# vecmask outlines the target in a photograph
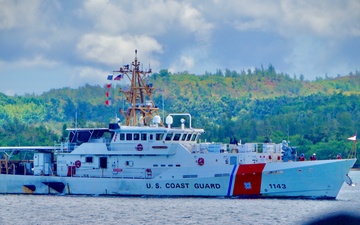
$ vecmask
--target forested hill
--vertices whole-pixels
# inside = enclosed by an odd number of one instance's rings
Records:
[[[221,71],[216,74],[208,74],[200,76],[195,76],[185,72],[171,75],[165,69],[153,75],[153,82],[156,87],[166,88],[166,95],[180,95],[186,97],[193,96],[194,94],[201,95],[205,95],[209,97],[218,98],[225,96],[233,98],[248,98],[257,99],[272,98],[282,96],[286,96],[295,97],[321,93],[327,95],[342,92],[346,95],[360,93],[360,73],[352,74],[346,76],[334,78],[317,78],[316,81],[305,81],[301,75],[299,80],[296,76],[292,77],[286,74],[277,74],[271,65],[267,70],[260,70],[256,68],[254,72],[248,71],[247,74],[244,70],[241,73],[226,71],[224,75]],[[188,90],[194,90],[191,92]]]
[[[335,157],[338,152],[346,153],[351,147],[351,142],[345,140],[360,129],[360,72],[332,78],[318,78],[314,81],[304,81],[302,74],[298,77],[276,72],[271,64],[267,69],[259,69],[238,72],[229,70],[219,71],[215,74],[194,75],[187,72],[172,74],[166,70],[155,73],[148,79],[155,87],[154,101],[160,108],[164,108],[166,117],[167,112],[188,112],[193,115],[193,127],[204,127],[207,132],[202,138],[211,141],[228,141],[232,136],[243,142],[259,142],[269,138],[275,142],[279,142],[284,139],[288,139],[302,152],[308,153],[317,152],[320,157],[327,158]],[[127,88],[124,82],[112,83],[116,88],[106,89],[106,81],[104,77],[104,86],[96,86],[86,85],[77,89],[64,88],[49,91],[38,96],[30,94],[11,97],[0,93],[0,146],[54,144],[54,141],[59,141],[66,127],[73,127],[76,114],[78,126],[105,126],[116,117],[120,117],[118,113],[119,108],[125,107],[119,92],[119,88]],[[105,93],[109,89],[113,105],[109,106],[104,105]]]

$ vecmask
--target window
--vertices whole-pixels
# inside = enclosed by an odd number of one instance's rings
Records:
[[[176,135],[175,133],[173,140],[175,141],[179,141],[180,139],[181,134],[177,133]]]
[[[181,141],[185,141],[186,139],[186,135],[188,134],[183,134],[181,140]]]
[[[157,133],[156,136],[156,140],[162,140],[163,139],[163,135],[165,134],[161,133]]]
[[[92,156],[88,156],[85,158],[85,162],[88,163],[92,163],[93,161],[93,157]]]
[[[146,133],[142,133],[141,136],[141,140],[147,140],[147,134]]]
[[[132,140],[132,133],[127,133],[126,136],[126,140]]]
[[[153,140],[153,134],[150,134],[149,136],[149,140]]]
[[[78,136],[78,141],[81,142],[88,142],[89,138],[90,140],[91,134],[91,133],[87,131],[83,131],[85,132],[77,132]]]
[[[188,134],[187,139],[187,141],[190,141],[192,135],[190,134]]]
[[[196,134],[193,134],[191,140],[191,141],[195,141],[197,136]]]
[[[125,134],[124,133],[120,133],[119,139],[121,140],[125,140]]]
[[[173,134],[174,133],[167,133],[166,138],[165,136],[165,141],[171,141]]]
[[[139,133],[134,133],[134,140],[139,140],[140,138],[140,137]]]
[[[125,165],[131,167],[133,167],[134,163],[133,161],[125,161]]]

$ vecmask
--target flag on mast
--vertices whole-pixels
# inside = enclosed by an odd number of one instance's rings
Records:
[[[356,133],[354,136],[347,138],[347,140],[356,141]]]
[[[115,80],[121,80],[123,78],[123,74],[119,74],[118,76],[113,79]]]
[[[107,99],[105,102],[106,107],[107,106],[109,106],[113,103],[110,102],[112,101]]]

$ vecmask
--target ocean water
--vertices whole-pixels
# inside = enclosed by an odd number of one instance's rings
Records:
[[[351,171],[349,175],[357,185],[352,187],[344,184],[336,200],[314,200],[292,199],[239,199],[217,198],[167,198],[145,197],[107,197],[85,196],[45,196],[23,195],[0,195],[0,224],[127,224],[302,224],[332,215],[336,216],[340,213],[348,213],[359,216],[360,212],[360,171]]]

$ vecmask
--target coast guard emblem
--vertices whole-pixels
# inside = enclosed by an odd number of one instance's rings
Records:
[[[248,189],[252,189],[251,184],[251,182],[244,182],[244,186],[246,190],[247,189],[248,191]]]

